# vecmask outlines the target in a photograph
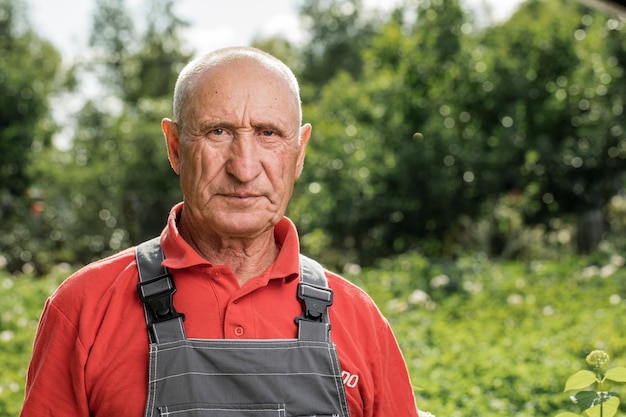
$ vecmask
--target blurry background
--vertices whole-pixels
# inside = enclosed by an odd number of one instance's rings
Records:
[[[618,8],[597,8],[597,1],[553,0],[500,1],[400,0],[395,2],[348,0],[245,2],[205,2],[162,0],[27,1],[0,0],[0,389],[0,415],[18,414],[32,337],[45,298],[73,269],[160,233],[171,205],[180,200],[177,179],[167,163],[159,120],[171,116],[171,95],[178,70],[191,58],[212,49],[233,44],[252,44],[275,54],[293,68],[301,82],[305,120],[314,126],[305,166],[288,212],[300,229],[302,250],[369,290],[393,325],[410,367],[421,406],[439,416],[548,416],[571,406],[562,385],[590,349],[605,348],[618,360],[626,354],[624,250],[626,246],[626,144],[623,109],[626,98],[626,29]]]
[[[188,22],[189,26],[181,30],[184,46],[193,50],[196,55],[221,47],[248,44],[256,37],[267,37],[279,35],[293,42],[301,42],[306,32],[300,21],[299,8],[300,2],[292,0],[271,0],[263,2],[254,2],[243,0],[235,0],[218,4],[213,1],[183,0],[173,3],[173,10],[181,18]],[[86,48],[92,15],[97,5],[95,0],[84,1],[68,0],[60,0],[53,2],[42,0],[27,0],[30,19],[39,34],[54,44],[64,55],[73,56]],[[464,0],[461,4],[485,22],[502,21],[510,16],[519,4],[520,0],[501,1],[489,0]],[[402,0],[362,0],[362,7],[372,12],[381,10],[387,12],[402,4]],[[128,0],[126,4],[131,14],[140,15],[145,12],[146,2],[139,0]]]

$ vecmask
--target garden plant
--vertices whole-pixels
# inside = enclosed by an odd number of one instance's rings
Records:
[[[617,413],[620,402],[619,398],[615,392],[606,391],[608,383],[622,383],[626,382],[626,367],[615,367],[605,370],[605,366],[609,360],[609,355],[605,352],[601,350],[594,350],[587,355],[586,360],[591,370],[581,370],[572,375],[566,382],[564,392],[575,391],[576,393],[569,398],[579,407],[581,413],[565,412],[560,413],[555,417],[612,417]]]

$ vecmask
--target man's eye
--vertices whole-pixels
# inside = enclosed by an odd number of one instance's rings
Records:
[[[228,128],[218,127],[207,127],[204,137],[209,140],[215,142],[223,142],[231,140],[232,136],[231,132]]]
[[[270,137],[274,135],[275,133],[273,131],[269,130],[264,130],[261,132],[263,136],[268,137]]]

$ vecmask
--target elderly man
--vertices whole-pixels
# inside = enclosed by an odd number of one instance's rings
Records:
[[[418,415],[405,363],[389,325],[365,292],[301,254],[295,225],[284,215],[296,181],[303,168],[306,147],[311,135],[311,125],[302,123],[299,87],[293,73],[279,60],[255,48],[225,48],[191,62],[181,71],[174,93],[174,121],[165,118],[162,123],[171,167],[179,175],[184,201],[173,208],[161,236],[83,268],[65,281],[46,303],[39,326],[28,376],[22,417],[59,416],[151,416],[164,415],[222,417],[296,416],[407,417]]]

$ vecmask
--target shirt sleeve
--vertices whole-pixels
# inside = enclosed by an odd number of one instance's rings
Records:
[[[376,369],[380,376],[374,379],[376,384],[373,416],[386,417],[398,416],[411,417],[419,417],[413,390],[407,367],[399,346],[391,328],[387,322],[378,335],[380,354],[371,358],[378,363],[372,363],[372,369]]]
[[[46,417],[50,416],[79,417],[88,417],[89,413],[84,378],[84,373],[86,358],[86,351],[80,342],[76,326],[56,307],[52,300],[48,299],[44,308],[39,324],[35,338],[32,358],[28,370],[25,392],[25,400],[20,417]]]

